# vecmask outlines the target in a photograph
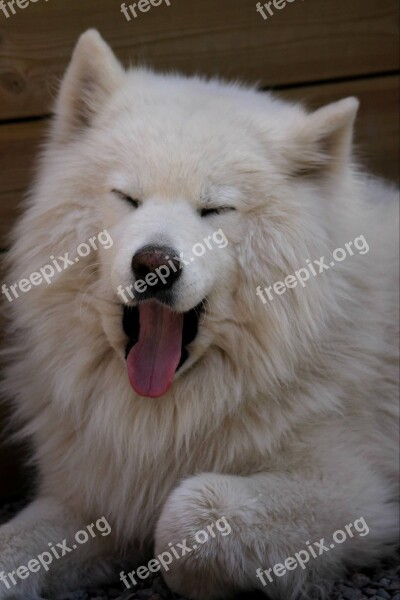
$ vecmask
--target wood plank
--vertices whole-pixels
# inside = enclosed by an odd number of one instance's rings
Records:
[[[8,247],[7,238],[11,225],[17,217],[20,211],[21,200],[26,189],[33,176],[33,165],[39,149],[39,145],[44,135],[47,123],[44,119],[38,121],[26,122],[4,125],[0,125],[0,248]]]
[[[291,100],[305,100],[311,107],[316,108],[321,105],[354,94],[360,98],[361,106],[356,126],[356,134],[357,152],[362,161],[372,172],[397,182],[399,178],[399,78],[394,76],[359,81],[306,87],[280,93],[281,96]],[[7,247],[6,236],[18,213],[21,197],[32,178],[34,158],[48,125],[48,121],[42,121],[0,125],[0,247]]]
[[[262,85],[276,85],[326,80],[363,74],[386,72],[399,67],[398,42],[399,2],[394,0],[337,0],[330,2],[293,0],[266,20],[256,11],[256,0],[170,0],[171,6],[164,3],[127,21],[120,10],[121,3],[114,0],[39,0],[7,18],[0,13],[0,120],[45,114],[49,112],[59,79],[66,66],[77,36],[89,27],[97,27],[124,62],[145,63],[160,69],[176,69],[189,73],[198,72],[210,75],[216,74],[248,81],[260,81]]]

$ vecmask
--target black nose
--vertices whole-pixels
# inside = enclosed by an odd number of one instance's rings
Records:
[[[162,290],[169,290],[181,275],[181,263],[177,256],[177,251],[172,248],[165,246],[145,246],[134,255],[132,261],[132,270],[136,280],[143,280],[155,292]]]

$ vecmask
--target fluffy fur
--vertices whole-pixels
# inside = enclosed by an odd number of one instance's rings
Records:
[[[114,241],[113,248],[100,250],[6,306],[9,319],[4,393],[14,398],[15,414],[23,424],[21,435],[32,439],[39,478],[36,501],[0,530],[0,572],[13,570],[104,514],[113,528],[110,537],[90,541],[49,568],[20,582],[9,593],[0,582],[0,597],[52,594],[117,573],[111,557],[128,561],[132,568],[151,554],[161,552],[223,516],[231,523],[232,534],[216,538],[171,566],[165,577],[172,589],[193,598],[211,600],[254,588],[264,589],[273,599],[294,599],[304,588],[309,597],[313,585],[326,586],[348,566],[371,564],[390,552],[397,539],[397,410],[397,206],[395,190],[358,172],[351,161],[351,137],[358,104],[352,97],[309,114],[304,108],[239,85],[133,69],[126,73],[96,31],[88,31],[80,39],[61,87],[52,127],[26,211],[15,229],[9,259],[8,285],[30,275],[55,255],[74,254],[78,245],[106,228]],[[177,310],[187,311],[207,296],[207,307],[188,360],[165,396],[155,399],[137,397],[128,382],[124,353],[126,339],[121,326],[121,302],[116,293],[117,285],[130,285],[130,261],[137,248],[167,236],[184,253],[219,228],[230,242],[224,250],[210,252],[185,270],[177,299]],[[361,517],[369,524],[369,536],[354,538],[263,588],[255,569],[269,567]],[[255,291],[278,280],[363,234],[371,250],[365,255],[355,254],[330,270],[263,305]],[[214,204],[234,204],[237,210],[201,219],[196,208],[208,200]],[[121,188],[144,203],[136,211],[110,192]]]

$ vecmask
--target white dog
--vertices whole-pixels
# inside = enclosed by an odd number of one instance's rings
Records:
[[[13,397],[23,436],[32,439],[39,476],[36,500],[0,530],[0,598],[56,597],[59,592],[119,574],[115,559],[135,570],[152,556],[163,556],[169,565],[162,571],[170,588],[193,599],[225,598],[244,590],[261,589],[272,598],[289,600],[323,587],[349,567],[371,564],[392,550],[397,540],[397,340],[397,207],[395,190],[357,173],[352,163],[351,142],[358,101],[351,97],[312,113],[255,90],[211,80],[156,74],[140,68],[125,72],[99,34],[90,30],[81,37],[61,87],[54,122],[27,210],[14,231],[5,301],[9,322],[4,393]],[[79,530],[104,518],[109,532],[69,546]],[[217,523],[226,523],[225,534],[218,526],[206,543],[195,543]],[[184,544],[189,549],[167,561],[167,552]]]

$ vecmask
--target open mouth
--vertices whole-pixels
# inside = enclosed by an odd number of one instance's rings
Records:
[[[174,311],[166,305],[155,300],[148,300],[139,303],[136,307],[124,307],[123,318],[123,329],[129,339],[126,348],[126,357],[129,380],[134,390],[140,395],[145,397],[156,398],[165,394],[172,384],[175,373],[184,363],[189,356],[187,347],[195,338],[198,332],[199,320],[202,310],[203,302],[188,312],[180,313]]]

